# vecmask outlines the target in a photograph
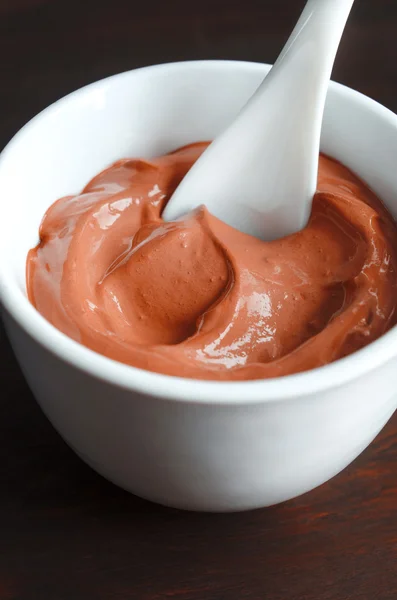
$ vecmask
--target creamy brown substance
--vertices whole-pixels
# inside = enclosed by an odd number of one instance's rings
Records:
[[[302,232],[268,243],[239,232],[215,218],[203,208],[177,222],[162,222],[161,212],[174,189],[207,145],[200,142],[153,160],[121,160],[94,178],[80,195],[61,199],[47,211],[40,228],[40,244],[29,253],[27,264],[27,286],[30,300],[42,315],[61,331],[90,348],[115,360],[152,371],[191,378],[241,380],[275,377],[319,367],[349,354],[376,339],[394,324],[397,295],[397,228],[383,205],[365,185],[339,163],[322,156],[320,160],[318,187],[309,224]]]

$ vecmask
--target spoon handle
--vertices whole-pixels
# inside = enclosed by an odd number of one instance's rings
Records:
[[[305,226],[310,216],[312,199],[316,189],[321,130],[328,87],[335,58],[345,26],[353,4],[354,0],[308,0],[300,18],[271,71],[247,104],[236,123],[240,130],[255,120],[260,130],[277,140],[277,149],[267,162],[280,175],[278,188],[269,189],[274,207],[272,231],[265,234],[268,239],[295,232]],[[294,203],[292,197],[299,200]],[[258,222],[260,228],[264,224]]]
[[[293,233],[303,228],[309,219],[313,196],[316,191],[321,127],[330,74],[342,33],[354,0],[308,0],[301,16],[282,52],[268,75],[234,121],[207,149],[192,168],[176,190],[164,212],[165,219],[173,219],[204,203],[213,214],[239,230],[263,239],[270,240]]]
[[[287,69],[290,61],[295,61],[291,65],[292,72],[285,73],[285,76],[294,78],[295,62],[299,62],[299,57],[304,56],[307,75],[312,83],[323,83],[317,90],[325,99],[327,88],[335,58],[345,26],[353,4],[354,0],[308,0],[306,5],[293,31],[279,56],[266,81],[266,87],[279,68]],[[306,87],[308,96],[312,96],[314,88]],[[258,95],[265,83],[264,81],[257,91]],[[299,78],[303,74],[298,72]]]

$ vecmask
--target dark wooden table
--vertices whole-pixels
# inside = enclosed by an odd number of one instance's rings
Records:
[[[79,460],[60,439],[40,411],[24,381],[2,330],[0,335],[0,600],[123,600],[128,598],[143,600],[347,600],[397,600],[397,417],[392,420],[373,445],[338,477],[309,494],[278,507],[237,515],[197,515],[165,509],[131,496],[103,480]],[[70,91],[99,78],[144,64],[196,58],[231,58],[273,62],[303,5],[303,0],[202,0],[198,4],[183,0],[140,2],[129,0],[0,0],[0,149],[18,128],[38,111]],[[339,55],[333,78],[357,88],[397,112],[397,4],[395,0],[357,0]]]

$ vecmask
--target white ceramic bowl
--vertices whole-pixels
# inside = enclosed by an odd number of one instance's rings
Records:
[[[160,503],[186,509],[213,511],[237,511],[279,503],[316,487],[343,469],[370,443],[393,413],[396,405],[397,361],[397,329],[391,331],[376,342],[353,355],[331,365],[309,372],[274,380],[230,383],[192,381],[147,372],[114,362],[87,349],[63,335],[40,316],[27,300],[25,286],[25,264],[27,251],[37,243],[38,226],[45,210],[57,197],[79,191],[91,177],[119,157],[157,155],[189,142],[213,138],[230,122],[261,81],[269,66],[247,63],[215,61],[171,64],[136,70],[101,81],[69,95],[36,117],[16,135],[0,157],[0,295],[4,308],[5,325],[17,357],[37,401],[60,434],[82,459],[111,481],[133,493]],[[397,217],[397,117],[379,104],[345,87],[331,83],[323,127],[322,150],[346,164],[368,182]]]

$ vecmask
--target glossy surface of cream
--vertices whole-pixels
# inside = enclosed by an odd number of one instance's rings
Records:
[[[96,351],[121,362],[160,373],[200,379],[258,379],[286,375],[322,366],[351,353],[379,337],[393,324],[397,299],[397,229],[386,209],[370,190],[341,164],[320,156],[318,189],[309,223],[304,230],[279,240],[264,242],[224,224],[202,207],[180,220],[168,223],[162,220],[161,213],[174,189],[207,145],[202,143],[188,146],[170,154],[150,160],[121,160],[95,177],[79,195],[58,200],[47,212],[40,229],[40,243],[28,256],[28,288],[31,301],[46,318],[67,335]]]

